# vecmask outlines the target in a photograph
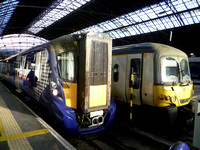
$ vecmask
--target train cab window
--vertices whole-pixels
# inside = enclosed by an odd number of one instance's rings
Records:
[[[140,59],[131,59],[131,63],[130,74],[130,87],[134,87],[132,88],[137,89],[139,88],[140,74]],[[133,74],[133,81],[131,81],[131,74]]]
[[[119,78],[119,65],[117,64],[115,64],[113,70],[114,74],[112,75],[114,75],[113,80],[114,78],[114,82],[117,82]]]
[[[165,58],[165,57],[161,59],[161,65],[162,63],[161,71],[162,81],[165,82],[172,82],[176,83],[179,82],[179,67],[178,62],[173,58],[169,57]]]
[[[69,52],[64,52],[58,55],[57,54],[58,66],[60,74],[60,77],[65,80],[68,81],[76,81],[76,75],[75,60],[75,56],[76,58],[75,52],[71,51],[67,51]]]
[[[182,82],[188,82],[192,79],[190,79],[189,66],[188,61],[186,59],[182,59],[180,63],[180,66],[182,78]]]

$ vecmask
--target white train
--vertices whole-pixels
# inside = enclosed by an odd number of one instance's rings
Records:
[[[182,51],[167,45],[160,44],[154,43],[142,43],[140,44],[128,45],[124,46],[114,47],[113,50],[113,61],[112,66],[113,70],[112,79],[112,95],[115,100],[121,101],[127,103],[138,105],[142,105],[151,106],[159,108],[175,108],[189,104],[192,96],[193,90],[193,84],[190,75],[190,71],[189,67],[188,58],[186,54]]]

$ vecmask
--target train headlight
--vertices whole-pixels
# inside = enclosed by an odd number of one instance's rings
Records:
[[[170,100],[172,98],[169,96],[161,95],[161,100]]]
[[[52,92],[53,95],[56,96],[60,93],[59,92],[57,89],[54,89]]]
[[[166,100],[170,100],[170,96],[168,96],[167,95]]]
[[[59,81],[55,78],[53,77],[51,77],[50,86],[52,94],[52,95],[61,100],[62,100],[61,89]]]
[[[176,98],[174,96],[171,98],[172,102],[175,102]]]

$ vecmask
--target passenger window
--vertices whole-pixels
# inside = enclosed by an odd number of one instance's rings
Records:
[[[14,75],[14,59],[10,59],[9,61],[10,65],[10,75]]]
[[[117,82],[119,78],[119,65],[117,64],[115,64],[113,69],[114,75],[114,79],[113,77],[115,83],[116,82]]]
[[[40,81],[41,79],[41,52],[37,52],[35,55],[36,60],[35,65],[35,73],[36,81]]]
[[[34,70],[35,68],[35,62],[34,58],[35,60],[34,53],[31,53],[27,55],[25,69],[27,69],[32,70],[30,69]]]
[[[26,55],[25,55],[21,57],[21,64],[23,70],[25,67],[26,59]]]
[[[131,61],[130,76],[130,83],[129,87],[133,87],[134,89],[138,89],[139,88],[140,74],[140,59],[132,59]],[[131,81],[131,74],[133,74],[133,81]]]

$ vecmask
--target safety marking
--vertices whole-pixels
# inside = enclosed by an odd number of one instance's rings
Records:
[[[39,129],[41,130],[37,130],[28,132],[20,133],[21,134],[6,135],[0,137],[0,142],[11,140],[16,139],[29,137],[48,133],[50,132],[46,129]]]
[[[21,129],[13,116],[11,112],[7,106],[3,98],[0,95],[0,111],[1,129],[1,134],[3,135],[5,135],[0,137],[2,141],[3,141],[7,140],[9,149],[14,150],[32,150],[32,148],[30,144],[26,138],[19,138],[20,137],[15,135],[17,135],[20,135],[22,133]],[[7,100],[13,100],[12,97],[8,96],[7,95],[9,95],[9,93],[6,93],[6,101]],[[15,138],[13,138],[13,136],[11,135],[14,135]],[[12,139],[14,140],[9,140],[7,139]],[[19,137],[17,138],[15,137]]]
[[[3,127],[0,119],[0,137],[2,137],[5,136],[4,130],[3,130]],[[1,118],[0,118],[1,119]]]
[[[43,120],[36,114],[26,105],[19,99],[18,98],[14,96],[14,98],[20,102],[22,106],[23,106],[30,112],[34,115],[36,119],[44,128],[48,130],[48,134],[49,133],[57,140],[67,149],[72,150],[76,150],[76,148],[74,147],[60,135],[51,127]],[[25,138],[18,138],[20,139],[9,140],[7,141],[9,145],[9,149],[11,150],[27,150],[32,150],[32,147],[28,147],[24,146],[24,144],[20,141],[18,140],[27,139]],[[10,93],[10,92],[0,81],[0,91],[5,90],[6,94]],[[11,147],[9,143],[13,141],[17,141],[18,142],[16,146],[14,145],[13,145],[12,149],[11,148]],[[1,120],[1,103],[0,105],[0,122]],[[3,124],[1,129],[1,126],[0,129],[0,133],[2,136],[1,132],[3,129]],[[1,95],[0,97],[0,102],[1,100]],[[22,145],[20,148],[19,145]],[[2,88],[3,86],[3,90]],[[44,132],[43,134],[45,134]],[[6,135],[8,135],[7,133]]]

